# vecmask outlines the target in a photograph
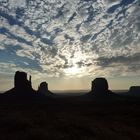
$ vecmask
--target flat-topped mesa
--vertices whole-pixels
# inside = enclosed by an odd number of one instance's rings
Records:
[[[43,82],[39,85],[38,89],[38,93],[42,95],[47,95],[48,91],[48,83],[44,82]]]
[[[91,90],[92,90],[92,94],[96,96],[102,96],[107,95],[110,91],[108,89],[108,83],[106,79],[102,77],[98,78],[97,78],[92,81]]]
[[[30,97],[38,95],[35,93],[37,93],[32,87],[31,76],[30,76],[28,81],[27,77],[27,73],[26,73],[22,71],[16,71],[14,78],[14,88],[11,89],[5,92],[5,95],[12,95],[14,97]]]
[[[133,95],[137,95],[138,96],[139,95],[140,97],[140,86],[131,86],[129,90],[129,93]]]
[[[36,92],[35,91],[32,87],[31,76],[30,76],[28,81],[27,77],[27,73],[22,71],[16,71],[14,79],[14,94],[15,92],[17,96],[34,96]]]
[[[31,76],[30,77],[28,81],[27,77],[27,73],[19,71],[18,70],[15,74],[14,81],[14,86],[16,90],[27,90],[32,89]]]

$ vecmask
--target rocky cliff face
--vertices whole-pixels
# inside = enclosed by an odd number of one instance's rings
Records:
[[[128,95],[136,96],[140,96],[140,86],[131,86],[128,93],[130,94]]]
[[[101,77],[99,78],[97,78],[92,81],[92,87],[91,88],[93,95],[98,96],[103,96],[108,94],[109,92],[108,87],[108,83],[106,79]]]
[[[28,90],[32,88],[31,77],[31,75],[28,81],[27,77],[27,73],[18,71],[15,73],[14,82],[15,89],[20,90]]]
[[[39,85],[38,89],[38,93],[44,95],[46,94],[47,96],[48,90],[48,83],[44,82],[43,82]]]
[[[14,97],[26,97],[33,96],[37,95],[37,92],[33,89],[32,88],[31,76],[30,76],[28,81],[27,74],[27,73],[21,71],[17,71],[15,74],[14,81],[14,88],[13,88],[10,90],[4,93],[6,94],[3,95],[10,95]]]

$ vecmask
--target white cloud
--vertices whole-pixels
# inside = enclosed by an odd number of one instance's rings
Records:
[[[9,6],[12,8],[20,7],[24,7],[26,4],[26,0],[9,0]]]
[[[9,49],[7,45],[15,46],[18,45],[22,47],[15,51],[15,55],[19,57],[25,57],[35,61],[42,69],[41,71],[36,70],[36,72],[40,77],[39,72],[48,73],[44,76],[49,77],[57,77],[74,76],[72,71],[76,71],[76,77],[100,75],[110,76],[112,73],[116,62],[112,62],[113,66],[110,63],[110,67],[103,68],[99,66],[97,62],[100,57],[108,58],[112,58],[122,56],[132,56],[140,52],[140,46],[139,48],[140,40],[140,25],[139,27],[140,19],[139,15],[140,13],[139,6],[133,3],[124,7],[119,7],[111,13],[107,12],[109,8],[120,3],[120,0],[106,0],[88,1],[70,0],[72,1],[64,0],[42,1],[38,0],[32,1],[31,0],[27,7],[25,1],[10,0],[12,1],[9,1],[11,12],[7,12],[8,15],[13,16],[13,20],[21,21],[21,25],[17,21],[14,25],[10,25],[8,17],[3,17],[0,21],[0,28],[6,28],[8,32],[6,32],[0,35],[0,50]],[[133,73],[125,71],[129,66],[122,66],[123,62],[120,62],[114,73],[125,75]],[[16,14],[15,12],[17,7],[21,7],[21,4],[24,9],[23,15],[18,19],[16,19]],[[24,62],[25,65],[29,63],[28,62]],[[138,61],[134,63],[139,64]]]

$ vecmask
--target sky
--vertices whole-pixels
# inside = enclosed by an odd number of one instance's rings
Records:
[[[0,0],[0,90],[4,90],[13,87],[14,72],[18,70],[24,71],[28,73],[28,75],[32,75],[32,80],[33,86],[36,90],[40,82],[45,81],[49,83],[49,89],[54,90],[64,90],[87,89],[91,89],[91,81],[97,77],[104,77],[108,80],[110,89],[129,89],[130,86],[136,85],[140,85],[140,0]]]

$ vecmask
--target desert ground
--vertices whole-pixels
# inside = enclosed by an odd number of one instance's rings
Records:
[[[81,140],[101,140],[105,139],[110,140],[136,140],[140,139],[140,100],[139,98],[119,96],[101,97],[95,97],[84,95],[76,96],[72,96],[55,95],[51,96],[38,97],[31,99],[17,99],[7,98],[3,99],[1,96],[0,103],[0,140],[7,140],[11,139],[18,140],[26,140],[30,139],[39,140],[70,140],[74,139]]]

